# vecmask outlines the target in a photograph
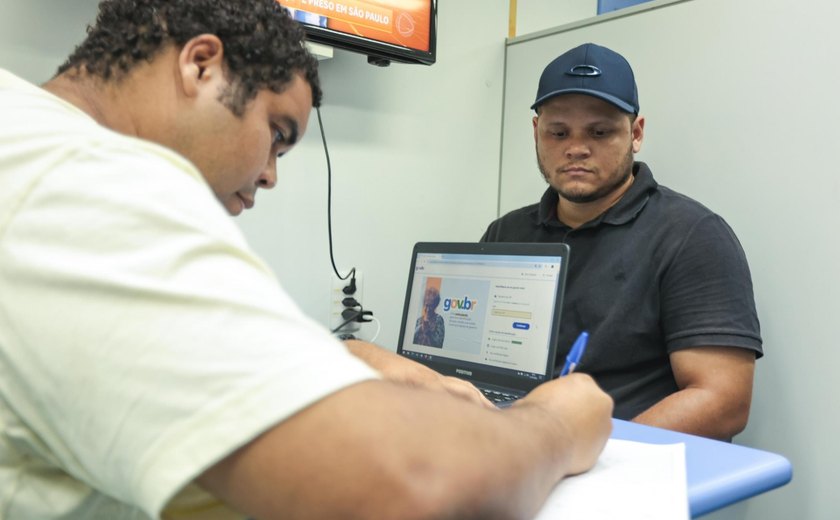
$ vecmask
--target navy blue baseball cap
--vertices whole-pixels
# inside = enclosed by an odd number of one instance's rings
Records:
[[[625,112],[638,114],[639,108],[637,89],[632,68],[624,57],[608,48],[591,43],[586,43],[562,54],[547,65],[540,78],[536,99],[530,109],[535,109],[545,101],[559,95],[575,93],[597,97],[614,105]]]

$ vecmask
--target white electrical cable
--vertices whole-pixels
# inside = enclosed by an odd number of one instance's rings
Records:
[[[376,322],[377,328],[375,333],[373,337],[369,340],[367,340],[371,343],[374,343],[379,334],[381,330],[381,324],[379,320],[374,316],[369,316],[371,320]]]

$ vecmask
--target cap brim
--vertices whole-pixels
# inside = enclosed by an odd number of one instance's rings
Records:
[[[583,94],[592,96],[608,102],[614,105],[622,111],[634,114],[638,113],[637,108],[630,104],[614,96],[598,91],[587,89],[573,88],[571,89],[562,89],[548,93],[537,99],[530,108],[534,110],[542,103],[551,98],[566,94]]]

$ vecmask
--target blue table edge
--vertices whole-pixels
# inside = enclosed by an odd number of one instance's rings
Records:
[[[643,425],[613,418],[613,429],[611,438],[657,444],[684,443],[686,456],[687,490],[690,514],[695,518],[748,498],[785,485],[792,480],[792,465],[784,456],[749,447]]]

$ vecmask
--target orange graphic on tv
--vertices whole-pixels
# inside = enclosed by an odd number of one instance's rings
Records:
[[[416,0],[371,0],[367,1],[349,0],[277,0],[282,6],[324,16],[328,19],[327,28],[348,34],[375,39],[376,40],[422,51],[429,51],[429,35],[430,7],[429,2]]]

